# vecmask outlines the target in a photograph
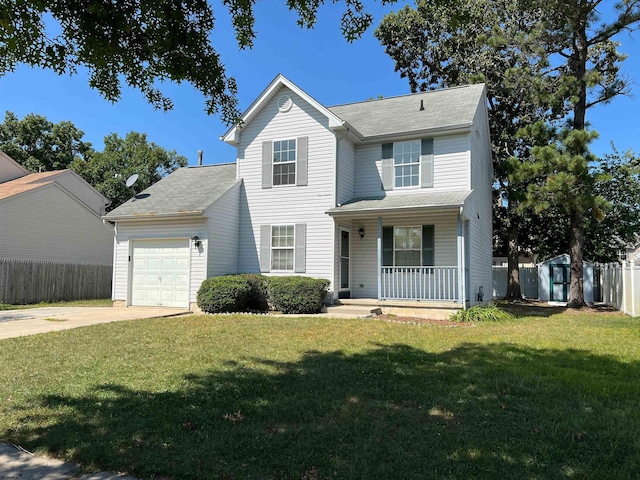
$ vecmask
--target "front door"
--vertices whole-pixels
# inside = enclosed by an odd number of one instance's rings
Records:
[[[350,231],[341,227],[340,232],[340,270],[339,287],[340,285],[338,296],[340,298],[350,298]]]
[[[568,299],[568,293],[570,281],[570,272],[569,270],[570,266],[565,264],[550,264],[550,300],[553,301],[566,302]]]

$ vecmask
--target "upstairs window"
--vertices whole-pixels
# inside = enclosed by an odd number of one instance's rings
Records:
[[[420,140],[413,140],[415,141],[395,142],[393,145],[393,158],[395,178],[394,188],[418,186],[420,177],[420,166],[421,144]]]
[[[426,188],[434,187],[434,145],[433,138],[424,138],[417,140],[381,144],[381,175],[383,190],[389,190],[417,187]]]
[[[296,185],[296,139],[290,139],[292,140],[273,141],[273,186],[286,185]]]

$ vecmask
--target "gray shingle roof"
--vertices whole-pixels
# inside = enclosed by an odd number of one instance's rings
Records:
[[[471,125],[478,105],[482,98],[484,83],[466,86],[418,93],[402,96],[327,107],[333,113],[351,125],[364,137],[371,137],[452,128],[463,128]],[[421,101],[423,102],[424,110],[420,110]]]
[[[159,216],[175,214],[201,213],[241,180],[236,180],[236,164],[227,164],[180,168],[107,214],[105,218],[109,219],[126,217],[149,216]]]
[[[372,212],[388,210],[396,210],[416,208],[432,209],[453,208],[462,206],[471,191],[467,190],[455,191],[434,192],[415,194],[396,194],[373,198],[355,198],[346,203],[341,206],[330,209],[326,212],[331,215]]]

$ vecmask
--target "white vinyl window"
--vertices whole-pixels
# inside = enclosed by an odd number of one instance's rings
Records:
[[[393,159],[395,180],[394,184],[395,188],[418,186],[420,177],[420,166],[421,144],[421,140],[411,140],[413,141],[397,142],[393,142]]]
[[[294,271],[294,225],[273,225],[271,228],[271,271]]]
[[[284,185],[295,185],[296,181],[296,139],[273,141],[273,186]]]
[[[394,265],[399,266],[422,266],[422,226],[403,226],[401,227],[394,227]]]

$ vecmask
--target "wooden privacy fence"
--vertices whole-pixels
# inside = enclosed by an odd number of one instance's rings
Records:
[[[527,298],[535,299],[539,298],[538,285],[538,267],[520,267],[519,272],[521,287],[521,293]],[[493,266],[493,298],[496,299],[504,298],[507,291],[508,267],[503,267]]]
[[[15,304],[28,304],[32,303],[89,299],[107,298],[111,297],[112,265],[87,264],[79,263],[74,264],[35,260],[11,259],[0,259],[0,303]]]
[[[610,305],[626,314],[633,316],[640,316],[640,265],[636,265],[633,261],[629,263],[624,262],[621,264],[606,264],[601,266],[601,280],[602,300],[605,304]]]

